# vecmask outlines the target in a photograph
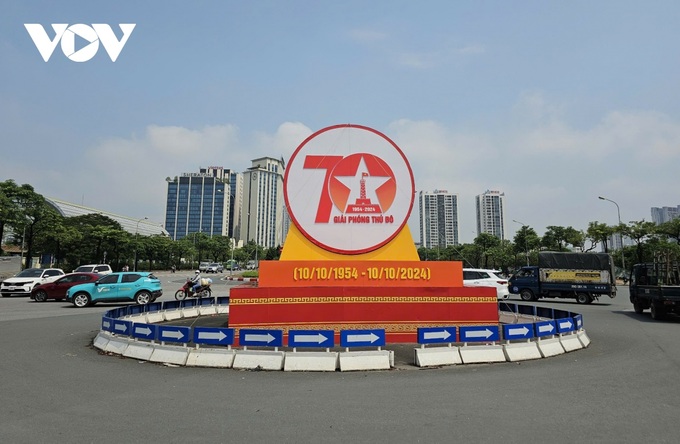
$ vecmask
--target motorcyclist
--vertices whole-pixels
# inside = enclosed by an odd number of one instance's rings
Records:
[[[195,273],[194,277],[190,279],[190,280],[192,284],[192,291],[195,293],[200,288],[201,284],[201,279],[200,270],[196,270]]]

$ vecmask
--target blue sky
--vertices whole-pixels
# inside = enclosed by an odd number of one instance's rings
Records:
[[[213,165],[244,171],[257,156],[289,157],[304,138],[321,128],[340,123],[356,123],[377,129],[395,141],[409,158],[418,190],[444,189],[459,194],[460,241],[469,243],[475,236],[474,196],[490,189],[505,192],[509,235],[522,227],[511,220],[523,221],[541,233],[551,224],[586,230],[589,221],[617,223],[616,206],[597,199],[600,194],[619,203],[622,221],[650,219],[650,206],[680,206],[680,27],[680,3],[672,1],[339,1],[150,1],[138,2],[46,1],[0,2],[0,179],[32,184],[41,194],[121,214],[164,222],[166,177]],[[58,45],[48,63],[44,62],[23,24],[40,23],[53,38],[51,23],[109,23],[120,37],[119,23],[135,23],[136,27],[114,64],[101,46],[94,58],[81,64],[67,59]],[[418,226],[411,223],[411,230],[417,238]]]

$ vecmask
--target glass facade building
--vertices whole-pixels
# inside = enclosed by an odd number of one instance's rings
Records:
[[[219,167],[210,167],[198,173],[185,173],[173,179],[166,179],[168,183],[165,228],[173,240],[179,240],[193,233],[200,232],[211,235],[228,235],[228,223],[230,192],[228,185],[224,180],[224,170]]]

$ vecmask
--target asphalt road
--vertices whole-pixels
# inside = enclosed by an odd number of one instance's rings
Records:
[[[680,415],[680,318],[653,322],[648,313],[635,315],[624,288],[617,296],[585,307],[570,301],[546,300],[537,303],[584,313],[584,325],[592,342],[589,348],[559,356],[530,362],[459,366],[431,369],[341,373],[296,373],[172,367],[101,354],[90,345],[99,328],[104,306],[76,309],[62,302],[35,303],[25,298],[0,298],[0,443],[236,442],[373,443],[394,442],[536,442],[677,443],[676,423]],[[171,299],[184,278],[178,274],[163,276],[165,294],[161,300]],[[228,283],[215,283],[216,296],[228,293]]]

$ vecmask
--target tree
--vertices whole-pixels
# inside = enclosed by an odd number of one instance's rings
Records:
[[[488,233],[480,233],[474,240],[474,244],[479,248],[482,261],[483,261],[483,266],[480,268],[489,268],[488,263],[491,249],[500,245],[500,239]]]
[[[131,235],[122,229],[121,225],[113,219],[101,214],[88,214],[65,218],[64,225],[73,229],[77,234],[69,236],[64,243],[66,261],[72,267],[88,263],[98,263],[103,260],[104,252],[107,252],[107,257],[112,257],[119,259],[120,255],[130,255]]]
[[[661,224],[656,227],[656,232],[674,240],[676,244],[680,245],[680,218],[674,218],[667,222]]]
[[[584,251],[589,251],[594,250],[598,243],[602,243],[604,252],[609,252],[608,243],[608,239],[612,236],[614,232],[614,228],[607,225],[603,223],[599,223],[598,221],[593,221],[595,222],[590,222],[588,227],[585,238],[591,242],[591,247]]]
[[[19,188],[15,182],[11,179],[0,183],[0,239],[3,239],[5,227],[10,227],[15,228],[20,219],[21,209],[16,200]],[[0,255],[2,251],[0,247]]]
[[[655,233],[656,225],[652,222],[647,222],[643,221],[631,221],[628,225],[622,224],[620,227],[620,232],[634,241],[636,248],[637,262],[644,262],[644,249],[643,245],[645,240],[649,238],[649,236]]]
[[[522,254],[526,259],[527,265],[529,265],[530,252],[539,248],[540,246],[541,240],[533,228],[523,225],[521,229],[516,233],[512,243],[514,243],[513,247],[515,254]]]
[[[22,244],[25,244],[26,251],[25,260],[26,267],[31,265],[34,252],[34,243],[35,237],[38,231],[36,228],[40,226],[41,222],[52,215],[54,210],[47,204],[43,196],[35,192],[32,185],[24,184],[19,187],[15,196],[15,201],[21,209],[20,214],[20,221],[14,222],[18,225],[14,228],[18,229],[20,223],[22,230]]]

